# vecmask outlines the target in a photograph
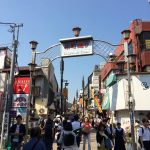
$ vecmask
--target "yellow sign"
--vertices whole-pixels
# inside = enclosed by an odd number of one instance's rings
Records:
[[[100,113],[102,113],[102,109],[97,97],[96,95],[94,98],[94,101]]]
[[[146,49],[150,49],[150,40],[145,40],[146,48]]]

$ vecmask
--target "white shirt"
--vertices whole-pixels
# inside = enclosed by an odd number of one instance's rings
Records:
[[[75,130],[81,128],[81,123],[78,121],[73,121],[72,124],[73,130]]]
[[[139,132],[139,136],[142,136],[144,142],[145,141],[150,141],[150,129],[149,128],[145,128],[144,126],[140,128],[139,127],[139,131],[137,132]],[[143,128],[144,132],[142,132],[142,128]]]

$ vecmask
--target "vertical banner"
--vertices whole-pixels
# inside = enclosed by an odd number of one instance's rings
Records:
[[[94,99],[94,101],[100,113],[102,113],[102,109],[97,96],[95,96]]]
[[[25,122],[27,111],[29,97],[30,89],[30,77],[15,77],[14,82],[13,89],[13,93],[12,108],[10,112],[11,115],[13,116],[18,115],[20,114],[23,118],[23,122]]]

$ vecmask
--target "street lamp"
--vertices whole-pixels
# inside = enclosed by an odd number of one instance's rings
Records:
[[[136,150],[135,139],[134,123],[134,102],[131,91],[131,79],[130,68],[131,58],[130,60],[131,56],[130,58],[131,55],[128,55],[127,58],[127,68],[128,84],[128,102],[130,114],[130,122],[131,130],[132,144],[133,150]],[[125,30],[121,32],[125,41],[124,44],[124,50],[128,51],[127,52],[127,53],[129,52],[128,49],[128,39],[129,41],[131,31],[129,30]]]
[[[72,30],[74,34],[75,37],[78,37],[80,34],[81,28],[79,27],[74,27]]]
[[[34,104],[33,100],[32,102],[33,98],[33,82],[34,84],[33,79],[33,77],[35,70],[36,65],[35,61],[36,55],[36,50],[38,43],[37,41],[31,41],[30,43],[29,41],[32,51],[32,62],[27,65],[29,65],[30,77],[30,91],[28,101],[27,113],[26,120],[26,137],[28,136],[29,124],[31,108],[30,109],[31,102]]]
[[[32,40],[34,41],[31,41],[29,42],[32,50],[32,63],[35,64],[36,55],[36,51],[35,51],[37,47],[38,43],[39,42]]]
[[[64,106],[63,110],[64,108],[64,112],[65,114],[67,110],[67,106],[68,92],[68,88],[67,87],[69,84],[68,80],[63,80],[64,84],[65,82],[65,87],[63,88],[63,92],[64,104],[63,108]]]

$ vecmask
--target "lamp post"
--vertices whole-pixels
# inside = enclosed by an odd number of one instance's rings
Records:
[[[131,91],[131,81],[130,66],[130,60],[131,56],[130,58],[131,55],[128,55],[127,58],[127,70],[128,86],[128,102],[130,114],[130,124],[131,130],[132,144],[133,150],[136,150],[135,139],[134,123],[134,102]],[[125,41],[124,46],[124,50],[128,51],[127,52],[127,53],[129,52],[128,49],[128,40],[130,37],[130,32],[132,31],[128,30],[124,30],[123,32],[122,30],[123,37]]]
[[[85,109],[84,102],[84,77],[83,75],[82,84],[82,90],[83,90],[82,94],[83,104],[83,118],[85,113],[84,110],[85,112],[84,107]]]
[[[68,80],[63,80],[64,83],[65,81],[65,88],[64,86],[63,91],[64,105],[64,113],[66,113],[67,109],[67,104],[68,94],[68,90],[67,86],[69,85]]]
[[[64,66],[64,62],[63,57],[61,57],[60,64],[60,72],[61,76],[60,83],[61,81],[60,86],[61,101],[61,114],[63,114],[64,108],[63,95],[63,78]]]
[[[30,91],[28,101],[27,111],[26,122],[26,137],[27,139],[29,129],[29,125],[30,115],[30,111],[31,107],[30,109],[31,102],[33,99],[33,76],[35,69],[36,65],[35,61],[36,55],[36,49],[38,44],[39,43],[35,41],[31,41],[30,44],[32,51],[32,62],[27,65],[29,65],[30,77]]]

